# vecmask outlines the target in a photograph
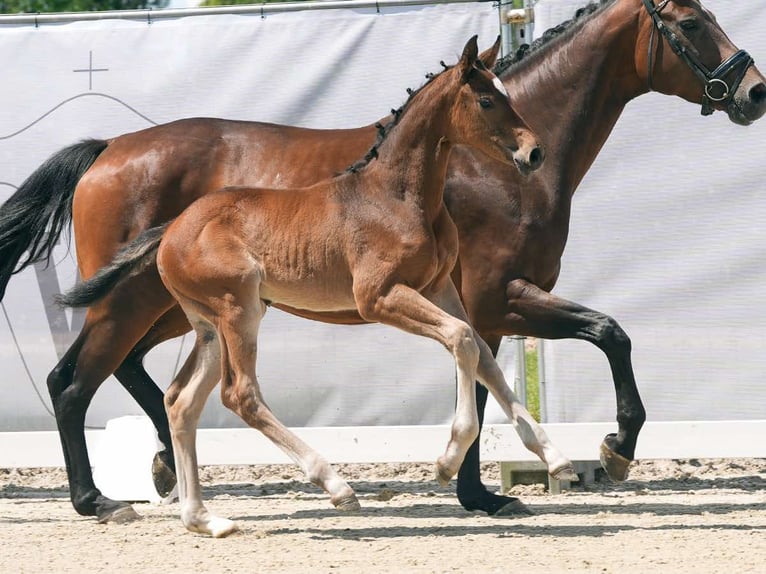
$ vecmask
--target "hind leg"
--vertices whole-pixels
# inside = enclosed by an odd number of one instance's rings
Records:
[[[279,421],[263,399],[255,373],[258,327],[267,306],[255,297],[255,303],[226,314],[221,318],[220,332],[224,345],[224,356],[221,394],[223,403],[242,418],[247,424],[261,432],[298,464],[311,482],[323,489],[330,495],[332,503],[340,510],[359,510],[359,504],[353,490],[337,473],[327,461]]]
[[[89,309],[82,331],[59,363],[48,376],[48,387],[55,413],[66,466],[72,503],[77,513],[88,516],[97,516],[100,522],[127,520],[137,516],[128,504],[111,500],[103,496],[94,485],[84,432],[85,416],[93,396],[104,380],[117,369],[133,346],[143,335],[155,319],[168,307],[172,306],[172,299],[167,295],[164,307],[158,300],[153,307],[139,305],[124,307],[111,306],[108,299],[103,305]]]
[[[153,481],[157,492],[164,497],[171,493],[176,484],[175,466],[169,425],[164,403],[164,394],[147,372],[143,365],[143,359],[148,352],[162,342],[184,334],[191,329],[180,307],[175,306],[154,323],[150,330],[132,350],[114,374],[151,420],[157,431],[159,439],[164,448],[156,453],[152,468]]]
[[[194,319],[194,325],[197,336],[193,350],[182,368],[171,385],[165,397],[165,403],[169,419],[178,481],[178,493],[182,522],[189,531],[207,534],[217,537],[225,536],[238,529],[236,524],[230,520],[212,515],[203,504],[201,488],[199,481],[196,448],[196,432],[198,422],[208,396],[219,380],[221,355],[219,340],[212,326],[198,317]]]

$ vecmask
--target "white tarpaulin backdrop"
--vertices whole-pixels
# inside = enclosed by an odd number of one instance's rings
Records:
[[[454,64],[469,37],[479,33],[480,48],[489,47],[498,34],[498,14],[489,2],[402,9],[309,11],[265,16],[199,16],[151,22],[105,21],[53,25],[0,27],[0,60],[5,78],[0,98],[0,201],[4,201],[26,177],[53,152],[84,137],[108,137],[184,117],[207,116],[266,121],[323,128],[354,127],[371,123],[406,101],[406,88],[421,86],[427,73],[441,71],[440,60]],[[440,423],[450,420],[454,402],[454,367],[450,356],[439,344],[380,326],[332,327],[293,318],[273,309],[266,315],[260,337],[259,378],[269,404],[288,426],[325,425]],[[46,376],[79,329],[83,314],[65,313],[51,305],[51,295],[74,284],[75,264],[62,244],[55,269],[32,268],[12,278],[2,306],[0,321],[0,430],[55,430],[45,383]],[[101,428],[111,417],[142,412],[113,378],[98,391],[87,417],[87,425]],[[191,347],[190,337],[163,345],[146,359],[151,373],[164,389],[168,385],[180,359]],[[223,408],[215,392],[201,422],[202,427],[237,426],[242,422]]]
[[[5,75],[0,101],[0,202],[51,153],[86,136],[107,137],[184,117],[210,116],[269,121],[317,127],[352,127],[372,122],[403,102],[406,88],[421,85],[425,73],[439,70],[439,60],[454,62],[467,38],[477,32],[483,48],[498,34],[497,10],[489,2],[399,10],[331,10],[260,16],[202,16],[152,22],[109,21],[0,28],[0,59]],[[576,196],[558,294],[614,316],[632,336],[634,367],[651,420],[763,418],[766,390],[762,384],[765,301],[762,288],[765,202],[760,198],[766,122],[745,129],[729,124],[724,114],[702,119],[696,106],[665,96],[649,95],[631,103]],[[452,359],[439,345],[382,327],[332,327],[293,318],[271,310],[261,331],[259,377],[269,403],[287,425],[437,424],[451,420],[454,395]],[[79,328],[83,317],[50,306],[50,295],[73,284],[76,270],[62,245],[55,270],[30,269],[12,278],[0,316],[0,430],[53,430],[44,378]],[[547,345],[549,421],[613,421],[614,396],[607,362],[598,350],[584,342],[555,342]],[[732,39],[766,66],[766,44],[762,39],[766,9],[757,2],[706,1]],[[141,412],[112,378],[98,392],[86,423],[99,428],[111,417]],[[164,344],[146,360],[152,374],[164,389],[190,345],[188,338]],[[543,0],[536,5],[536,34],[569,15],[585,1]],[[214,395],[200,426],[240,426]],[[501,362],[511,373],[511,349],[503,348]],[[492,404],[487,421],[506,420]]]

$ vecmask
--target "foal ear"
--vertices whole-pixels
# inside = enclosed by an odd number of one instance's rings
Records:
[[[469,39],[465,46],[460,60],[458,64],[461,74],[461,78],[464,83],[468,82],[470,74],[478,58],[478,54],[477,35],[475,35]]]
[[[501,41],[501,37],[499,34],[495,43],[491,47],[480,54],[479,58],[488,70],[492,70],[494,66],[500,51]]]

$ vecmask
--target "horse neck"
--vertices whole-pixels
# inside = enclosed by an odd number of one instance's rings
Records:
[[[638,12],[641,2],[623,0],[609,6],[584,21],[581,28],[527,56],[529,60],[510,70],[502,78],[510,93],[514,106],[540,136],[547,148],[546,172],[557,180],[551,189],[569,199],[593,162],[629,101],[647,91],[636,72],[635,55],[638,31]]]
[[[378,147],[378,158],[368,165],[365,174],[381,182],[380,189],[387,194],[393,193],[399,198],[413,203],[422,209],[428,219],[433,219],[441,208],[448,161],[452,146],[450,135],[453,131],[451,110],[457,95],[456,80],[446,71],[412,97],[405,107],[399,120]]]

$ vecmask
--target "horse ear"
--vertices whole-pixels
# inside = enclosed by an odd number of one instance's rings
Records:
[[[467,82],[470,74],[478,57],[477,35],[475,35],[469,39],[465,46],[460,60],[458,64],[461,74],[462,81]]]
[[[491,47],[480,54],[479,58],[488,70],[492,70],[499,54],[501,42],[501,36],[498,35],[496,42]]]

